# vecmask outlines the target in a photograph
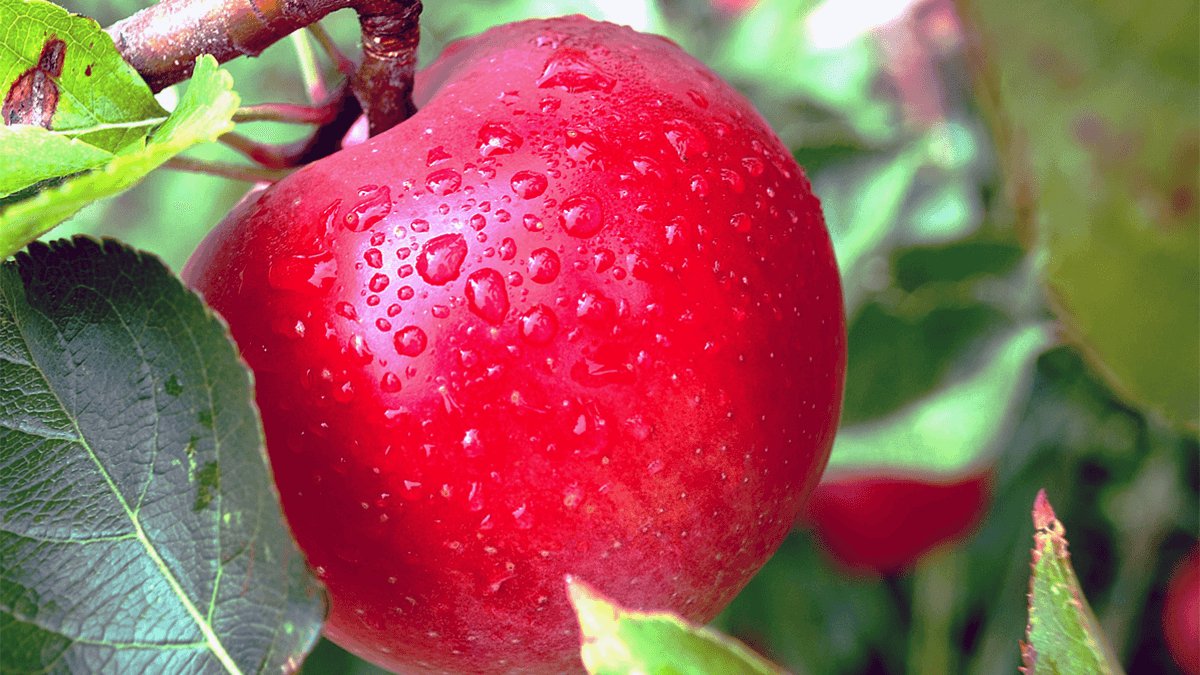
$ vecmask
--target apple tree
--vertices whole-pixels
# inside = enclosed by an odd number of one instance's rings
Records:
[[[928,0],[870,6],[841,0],[432,1],[386,0],[0,0],[0,513],[0,670],[6,672],[603,673],[806,673],[1195,672],[1200,389],[1198,4],[1167,0],[1139,10],[1109,1],[1060,3]]]

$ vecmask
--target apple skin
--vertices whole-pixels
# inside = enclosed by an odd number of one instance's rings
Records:
[[[869,469],[826,477],[814,491],[801,516],[801,524],[811,526],[820,544],[838,566],[854,574],[895,574],[905,571],[936,546],[964,538],[979,524],[990,501],[991,472],[977,470],[956,476],[938,477],[913,474],[889,474]]]
[[[1200,546],[1195,546],[1190,553],[1175,569],[1168,584],[1162,615],[1162,625],[1165,642],[1168,650],[1175,662],[1186,675],[1200,675]]]
[[[405,673],[581,673],[578,627],[565,595],[564,575],[572,574],[628,607],[675,611],[693,621],[708,622],[729,602],[781,543],[827,461],[840,413],[846,354],[842,298],[833,250],[809,183],[784,146],[744,98],[669,40],[577,16],[510,24],[454,44],[417,79],[418,114],[384,134],[314,163],[240,203],[195,251],[182,276],[225,318],[252,371],[273,471],[287,522],[332,599],[325,635],[368,661]]]

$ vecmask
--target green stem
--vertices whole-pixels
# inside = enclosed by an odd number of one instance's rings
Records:
[[[164,168],[216,176],[248,182],[275,182],[288,175],[288,171],[273,170],[253,166],[206,161],[177,156],[165,162]]]
[[[295,31],[289,36],[296,53],[302,79],[308,99],[311,104],[316,104],[327,99],[328,93],[325,78],[316,60],[315,53],[305,31]]]
[[[964,561],[961,549],[956,546],[947,546],[925,555],[914,572],[914,586],[912,606],[912,622],[908,658],[908,674],[913,675],[948,675],[957,672],[954,656],[957,650],[952,637],[952,631],[959,608],[960,590]]]

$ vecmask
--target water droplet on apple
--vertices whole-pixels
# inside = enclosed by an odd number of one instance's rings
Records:
[[[384,318],[378,318],[375,323],[377,329],[383,332],[387,332],[391,330],[392,327],[391,322]]]
[[[539,232],[544,230],[544,224],[542,219],[533,214],[526,214],[522,220],[524,228],[531,232]]]
[[[635,415],[626,421],[630,434],[635,440],[640,442],[646,440],[652,431],[652,427],[639,415]]]
[[[399,354],[412,357],[420,355],[425,349],[427,345],[427,337],[423,330],[419,327],[410,325],[401,329],[395,334],[394,339],[395,348]]]
[[[397,294],[399,299],[403,301],[409,300],[413,298],[415,294],[414,289],[410,286],[405,285],[399,289]]]
[[[593,325],[605,325],[610,324],[616,315],[616,304],[606,296],[596,291],[585,291],[580,296],[576,304],[576,315],[580,320]]]
[[[528,509],[526,504],[523,504],[512,512],[517,529],[531,529],[534,523],[533,515]]]
[[[741,163],[751,177],[759,177],[763,172],[765,167],[763,162],[758,157],[747,157],[742,159]]]
[[[478,429],[468,429],[465,433],[461,443],[467,457],[479,457],[483,452],[483,446]]]
[[[373,294],[367,296],[366,300],[366,304],[372,307],[376,306],[380,303],[381,299],[378,295]]]
[[[523,314],[519,321],[519,332],[524,339],[533,344],[546,344],[553,339],[558,329],[558,319],[552,310],[544,304],[538,304]]]
[[[593,262],[596,273],[601,273],[609,269],[615,263],[616,257],[614,252],[606,248],[602,248],[595,251],[593,255]]]
[[[520,286],[523,282],[523,277],[519,272],[513,271],[508,274],[506,279],[510,286]]]
[[[431,285],[439,286],[444,285],[458,278],[462,265],[467,253],[467,243],[461,234],[453,233],[432,238],[425,243],[417,258],[416,269],[421,278]]]
[[[508,123],[489,122],[480,129],[476,146],[482,157],[489,157],[497,155],[511,154],[522,146],[523,140]]]
[[[653,175],[661,178],[661,173],[656,164],[650,157],[639,156],[632,159],[632,166],[637,170],[639,174],[644,176],[649,175]]]
[[[515,241],[511,238],[504,238],[501,243],[498,250],[501,260],[507,261],[513,259],[516,254],[516,246]]]
[[[559,256],[552,250],[548,248],[541,248],[532,252],[527,262],[527,270],[531,279],[535,282],[543,284],[551,282],[558,277],[561,268]]]
[[[376,248],[370,248],[365,251],[363,256],[368,265],[374,268],[382,268],[382,253]]]
[[[486,226],[486,218],[479,214],[475,214],[468,220],[468,224],[473,230],[480,231]]]
[[[484,505],[482,494],[482,485],[478,482],[471,482],[467,501],[468,503],[468,510],[472,512],[477,512],[483,509]]]
[[[341,403],[346,403],[352,400],[355,392],[352,384],[348,379],[338,385],[335,385],[332,391],[334,399]]]
[[[419,500],[421,496],[421,489],[422,483],[417,481],[403,480],[404,489],[401,493],[401,496],[405,499],[411,501]]]
[[[335,307],[335,311],[340,315],[349,320],[357,320],[357,313],[353,306],[347,302],[339,302]]]
[[[653,475],[661,472],[664,467],[664,463],[660,460],[657,459],[650,462],[647,467],[647,470],[650,475]]]
[[[560,49],[548,58],[543,67],[543,71],[536,83],[539,88],[556,88],[572,93],[595,91],[611,92],[617,81],[602,71],[590,61],[586,54],[580,51],[571,49]]]
[[[738,172],[728,168],[722,168],[720,172],[721,179],[726,183],[735,194],[740,194],[744,192],[745,183],[742,177]]]
[[[462,177],[458,172],[449,168],[431,172],[426,178],[425,184],[430,193],[440,196],[445,196],[455,192],[461,187]]]
[[[681,216],[675,216],[665,228],[665,236],[669,245],[678,243],[683,244],[688,240],[689,230],[687,220]]]
[[[688,90],[687,94],[694,103],[701,108],[707,108],[709,104],[707,98],[705,97],[699,92],[695,90]]]
[[[690,187],[691,191],[701,198],[707,198],[709,188],[707,180],[703,176],[695,175],[690,179]]]
[[[597,134],[585,129],[568,129],[565,133],[565,139],[564,148],[568,157],[577,162],[587,164],[598,159],[597,155],[604,145]]]
[[[271,263],[268,269],[268,282],[275,289],[309,292],[328,290],[333,284],[336,277],[337,269],[336,259],[330,252],[312,256],[291,256],[277,260]]]
[[[383,244],[386,238],[386,233],[381,231],[373,232],[370,239],[371,246],[379,246]]]
[[[394,317],[401,313],[402,309],[400,305],[396,304],[391,304],[387,309],[387,315],[390,317]]]
[[[510,185],[512,190],[515,194],[523,199],[530,199],[535,198],[543,194],[548,186],[548,179],[544,174],[532,171],[523,170],[514,173],[510,181]]]
[[[380,386],[384,392],[393,393],[400,391],[402,387],[400,378],[392,372],[387,372],[382,377]]]
[[[461,365],[467,368],[473,368],[478,365],[479,359],[478,353],[474,350],[459,350],[458,354]]]
[[[450,307],[446,305],[439,305],[441,304],[432,306],[431,311],[432,316],[439,319],[446,319],[450,314]]]
[[[732,217],[730,222],[734,229],[740,232],[750,232],[752,225],[752,218],[748,215],[744,213],[737,213]]]
[[[619,363],[609,363],[591,359],[585,357],[574,364],[571,369],[570,374],[574,380],[585,386],[597,388],[611,384],[622,385],[635,384],[636,376],[629,364]]]
[[[553,97],[546,97],[541,100],[539,105],[542,113],[549,114],[558,110],[561,105],[561,100]]]
[[[429,222],[423,219],[416,219],[411,222],[410,226],[414,233],[423,233],[429,231]]]
[[[498,271],[490,268],[482,268],[468,275],[466,291],[469,308],[477,315],[492,324],[499,324],[507,313],[509,308],[509,300],[503,277]]]
[[[366,186],[359,191],[360,196],[365,194],[367,198],[355,205],[344,217],[345,228],[355,231],[365,231],[372,227],[389,213],[391,209],[390,191],[387,186],[376,187],[372,186]]]
[[[664,132],[668,141],[676,151],[681,161],[686,161],[707,154],[709,150],[708,140],[700,130],[690,123],[680,119],[673,119],[664,123]]]
[[[429,150],[427,156],[427,166],[432,166],[436,164],[447,160],[452,157],[449,153],[445,151],[443,146],[438,146]]]
[[[565,199],[562,204],[559,215],[560,224],[569,235],[582,238],[590,237],[598,233],[603,227],[603,209],[600,201],[596,196],[589,193],[581,193]]]
[[[385,274],[380,273],[374,275],[369,282],[369,288],[372,292],[377,293],[381,292],[386,289],[389,283],[389,277]]]

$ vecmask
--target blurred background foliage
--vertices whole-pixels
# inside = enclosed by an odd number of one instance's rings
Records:
[[[987,472],[993,488],[987,513],[971,537],[931,552],[903,573],[875,576],[844,572],[801,525],[716,624],[796,674],[1016,673],[1025,622],[1034,496],[1044,487],[1065,526],[1081,583],[1129,673],[1178,673],[1165,650],[1159,620],[1168,574],[1197,541],[1200,323],[1198,265],[1197,4],[1188,0],[1158,0],[1145,7],[1110,1],[876,0],[427,0],[422,18],[422,63],[430,61],[449,41],[507,21],[577,12],[670,36],[748,95],[804,165],[823,204],[842,270],[850,326],[848,379],[842,428],[826,479],[851,470],[916,474],[944,483]],[[110,235],[159,255],[177,272],[195,245],[248,186],[202,175],[160,171],[126,194],[91,206],[50,235]],[[305,100],[292,46],[285,40],[258,57],[227,63],[244,103]],[[381,673],[323,640],[303,673]],[[108,25],[148,4],[149,0],[76,0],[60,3]],[[357,52],[354,14],[338,12],[324,23],[348,54]],[[295,140],[304,130],[259,123],[251,133],[268,143]],[[206,147],[191,153],[199,159],[238,160],[226,147]]]

